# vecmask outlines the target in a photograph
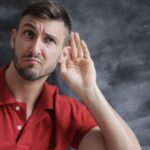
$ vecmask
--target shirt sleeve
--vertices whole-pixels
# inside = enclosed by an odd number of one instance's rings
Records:
[[[74,123],[74,127],[75,131],[74,138],[73,136],[71,147],[72,145],[72,147],[77,149],[82,139],[86,134],[89,131],[94,127],[97,126],[97,125],[93,117],[86,107],[82,104],[77,101],[78,100],[75,100],[71,101],[72,105],[71,103],[72,111],[72,115]]]
[[[95,121],[93,116],[92,115],[86,107],[86,106],[75,99],[67,96],[56,94],[55,102],[55,106],[56,124],[57,138],[58,138],[60,139],[61,145],[62,147],[62,144],[65,145],[64,143],[65,143],[73,148],[77,149],[82,139],[90,130],[96,126],[97,126],[96,121]],[[59,143],[59,140],[57,139],[57,144]]]

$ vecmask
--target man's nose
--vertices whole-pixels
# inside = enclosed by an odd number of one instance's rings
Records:
[[[30,54],[31,52],[33,56],[36,56],[41,54],[42,44],[41,40],[39,39],[37,39],[33,41],[32,44],[31,48],[30,49]]]

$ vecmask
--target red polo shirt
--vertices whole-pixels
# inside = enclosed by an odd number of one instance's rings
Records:
[[[71,98],[66,96],[60,95],[56,87],[55,86],[51,86],[45,83],[43,89],[39,98],[36,104],[33,112],[27,122],[26,119],[26,111],[27,111],[25,103],[19,102],[13,96],[9,90],[5,78],[5,70],[4,68],[0,70],[0,150],[66,150],[70,146],[77,148],[83,136],[92,128],[97,125],[93,119],[90,114],[84,106],[75,100]]]

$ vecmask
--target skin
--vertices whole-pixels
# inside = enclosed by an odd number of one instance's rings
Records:
[[[49,23],[45,25],[45,21],[41,20],[38,22],[31,21],[31,17],[27,16],[26,15],[21,22],[18,33],[17,32],[16,30],[13,30],[12,37],[13,35],[13,39],[12,43],[14,43],[13,48],[14,46],[13,57],[13,62],[17,70],[22,77],[28,80],[34,81],[41,77],[49,75],[55,68],[61,54],[61,50],[63,46],[62,40],[63,42],[65,34],[65,28],[63,28],[59,30],[57,30],[59,25],[62,24],[63,27],[63,22],[58,23],[58,22],[53,21],[53,23]],[[51,25],[51,28],[47,27]],[[51,60],[50,64],[49,60]]]
[[[83,101],[86,106],[90,110],[94,117],[98,125],[98,126],[92,129],[85,136],[82,140],[79,146],[79,150],[141,150],[139,143],[133,132],[125,122],[114,110],[109,104],[101,92],[96,82],[96,71],[87,46],[85,42],[81,40],[79,34],[72,32],[69,47],[64,47],[63,45],[67,31],[62,21],[47,20],[43,20],[29,16],[25,16],[22,20],[19,27],[19,31],[13,30],[11,36],[11,46],[14,50],[14,58],[9,67],[6,71],[6,80],[11,91],[18,101],[26,102],[27,106],[27,119],[29,118],[33,110],[36,101],[42,89],[44,83],[48,76],[48,74],[54,70],[57,63],[60,63],[60,76],[68,85]],[[57,42],[49,42],[46,35],[54,36]],[[23,76],[18,70],[21,68],[25,72]],[[29,30],[33,32],[35,36],[32,39]],[[25,29],[23,28],[27,28],[27,32],[21,32]],[[30,28],[29,25],[25,26],[26,24],[30,24]]]

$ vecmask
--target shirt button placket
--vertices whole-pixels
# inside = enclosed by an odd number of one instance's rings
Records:
[[[18,124],[17,129],[20,131],[22,129],[22,125]],[[15,107],[16,111],[20,111],[21,107],[20,109],[20,106],[17,106]]]
[[[16,106],[16,111],[19,111],[20,110],[20,106]]]
[[[20,126],[19,124],[17,127],[18,130],[21,130],[22,128],[21,124]]]

